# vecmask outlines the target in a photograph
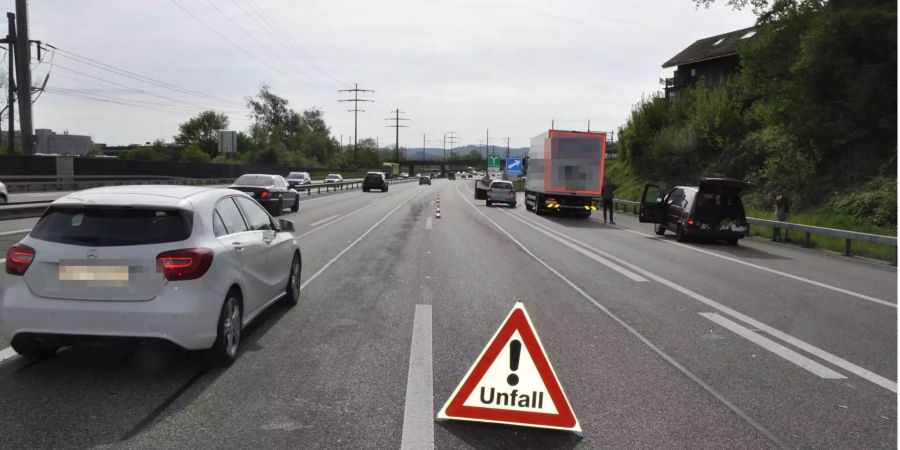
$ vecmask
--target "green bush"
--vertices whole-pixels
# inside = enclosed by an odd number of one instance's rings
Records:
[[[851,217],[860,224],[866,224],[897,229],[897,179],[878,177],[869,182],[865,187],[855,192],[851,192],[841,196],[835,196],[829,204],[830,208],[837,212]]]

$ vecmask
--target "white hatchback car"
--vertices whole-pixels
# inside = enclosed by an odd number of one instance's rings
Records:
[[[495,203],[506,203],[514,207],[516,206],[516,193],[513,185],[511,182],[502,180],[495,180],[491,182],[487,191],[486,206],[490,207]]]
[[[247,194],[229,189],[176,186],[119,186],[90,189],[70,194],[53,202],[26,238],[7,250],[4,286],[0,298],[0,331],[10,339],[12,348],[22,355],[36,357],[48,356],[64,345],[113,338],[141,341],[164,340],[189,350],[206,349],[213,364],[228,365],[236,358],[243,327],[267,307],[283,297],[291,305],[298,303],[300,291],[301,253],[293,233],[293,222],[275,219]]]

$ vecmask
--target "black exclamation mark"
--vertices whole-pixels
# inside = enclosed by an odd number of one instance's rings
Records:
[[[515,372],[518,368],[521,348],[521,344],[519,340],[512,340],[510,343],[510,367],[511,371]],[[518,376],[514,373],[512,373],[508,376],[507,381],[509,385],[513,386],[517,385],[519,381]]]

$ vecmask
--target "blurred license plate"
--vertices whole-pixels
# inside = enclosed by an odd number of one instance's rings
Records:
[[[59,265],[59,280],[67,282],[76,282],[93,283],[104,286],[127,286],[129,278],[129,266],[87,266]]]

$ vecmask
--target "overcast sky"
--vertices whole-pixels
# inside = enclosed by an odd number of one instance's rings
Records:
[[[232,129],[244,130],[248,123],[243,98],[254,94],[266,82],[276,94],[286,97],[294,109],[321,108],[335,138],[353,139],[353,116],[338,90],[358,85],[376,92],[363,96],[376,102],[360,104],[359,137],[379,137],[381,145],[394,144],[394,129],[385,128],[391,110],[398,107],[410,121],[400,132],[400,145],[419,148],[425,133],[430,147],[440,147],[444,132],[455,131],[463,144],[482,144],[489,128],[492,144],[504,144],[508,136],[513,147],[526,146],[530,138],[548,129],[555,118],[557,128],[585,130],[589,119],[593,130],[617,130],[635,102],[660,89],[659,78],[672,75],[659,66],[694,40],[753,25],[755,17],[748,11],[734,11],[723,5],[697,9],[691,0],[571,1],[490,1],[382,0],[378,1],[304,0],[43,0],[30,2],[31,37],[72,53],[57,52],[51,65],[48,55],[35,69],[35,84],[50,70],[49,90],[35,103],[35,127],[92,135],[95,141],[113,145],[146,142],[160,137],[170,142],[180,123],[206,107],[228,112]],[[191,95],[93,67],[73,54],[206,96]],[[14,10],[13,0],[1,0],[8,12]],[[85,94],[108,102],[85,99]]]

